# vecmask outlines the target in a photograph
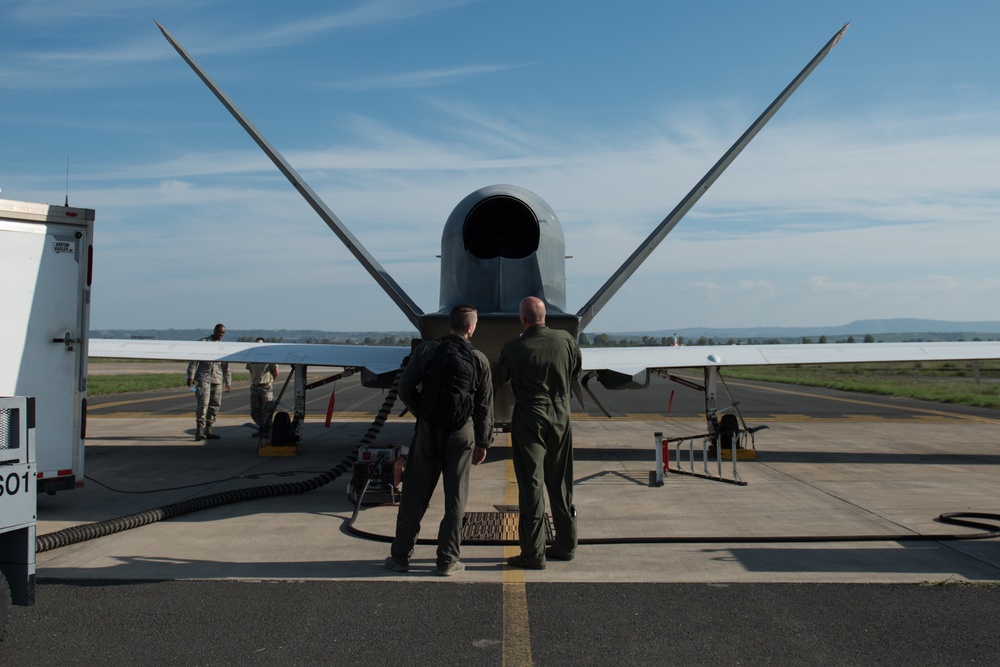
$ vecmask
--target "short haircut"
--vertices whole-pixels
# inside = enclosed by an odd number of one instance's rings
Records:
[[[473,306],[464,304],[456,306],[450,311],[449,318],[449,324],[451,332],[460,333],[464,333],[467,329],[478,318],[477,309]]]
[[[545,303],[537,297],[529,296],[521,300],[519,307],[519,316],[524,319],[528,325],[536,325],[545,323],[546,310]]]

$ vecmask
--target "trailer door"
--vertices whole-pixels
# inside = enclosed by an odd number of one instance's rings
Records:
[[[36,463],[40,489],[51,479],[51,488],[70,488],[83,482],[82,424],[86,383],[86,345],[89,308],[88,264],[90,260],[90,228],[83,226],[0,220],[0,247],[3,253],[0,270],[6,324],[0,328],[0,394],[35,397],[36,404]]]

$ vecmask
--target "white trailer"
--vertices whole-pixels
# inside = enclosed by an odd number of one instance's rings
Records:
[[[35,458],[37,490],[51,493],[84,485],[84,442],[86,435],[87,356],[93,251],[94,210],[0,199],[0,288],[2,295],[3,324],[0,328],[0,396],[34,397],[37,420]]]

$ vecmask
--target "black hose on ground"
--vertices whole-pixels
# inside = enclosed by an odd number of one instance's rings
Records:
[[[113,519],[75,526],[36,537],[36,553],[105,536],[191,513],[224,505],[252,500],[308,493],[334,481],[344,473],[352,469],[357,457],[356,451],[350,454],[334,468],[307,480],[245,488],[211,494]],[[362,440],[362,444],[373,442],[386,420],[398,395],[398,386],[402,371],[408,361],[406,357],[387,394],[382,406],[373,423]]]
[[[105,536],[198,511],[237,502],[305,493],[312,491],[333,481],[352,468],[357,459],[357,453],[352,453],[334,468],[308,480],[240,489],[212,494],[113,519],[72,527],[36,537],[36,553]],[[991,513],[955,512],[938,515],[937,522],[980,529],[986,532],[966,534],[827,535],[795,536],[668,536],[601,538],[585,538],[578,540],[581,545],[708,543],[795,543],[976,540],[1000,537],[1000,526],[967,519],[983,519],[1000,524],[1000,515]],[[345,526],[347,531],[363,539],[381,542],[392,542],[393,536],[366,532],[354,527],[368,483],[356,501],[353,514]],[[512,546],[518,543],[514,540],[470,540],[463,543],[487,546]],[[420,538],[416,544],[436,546],[436,539]]]
[[[36,553],[105,536],[187,514],[228,504],[274,497],[295,495],[310,492],[332,482],[345,472],[352,469],[358,455],[353,452],[334,468],[309,479],[226,491],[199,497],[121,517],[72,527],[38,536],[36,540]]]
[[[880,535],[826,535],[804,536],[666,536],[599,538],[583,538],[578,541],[578,545],[661,544],[696,544],[785,543],[879,542],[979,540],[1000,537],[1000,514],[969,512],[954,512],[939,515],[938,522],[980,529],[987,532],[964,534],[919,534],[915,533]],[[349,532],[364,539],[381,542],[391,542],[394,537],[363,531],[353,526],[358,509],[346,526]],[[500,546],[513,546],[519,543],[515,540],[483,539],[463,540],[463,545]],[[417,539],[417,545],[436,545],[436,539]],[[983,519],[995,522],[999,525],[966,520],[970,518]]]

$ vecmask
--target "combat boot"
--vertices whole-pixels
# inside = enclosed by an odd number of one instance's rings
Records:
[[[195,441],[200,441],[204,440],[204,434],[202,430],[203,429],[197,428],[199,429],[196,429]]]
[[[212,432],[211,426],[206,426],[204,434],[205,439],[219,439],[221,436]]]

